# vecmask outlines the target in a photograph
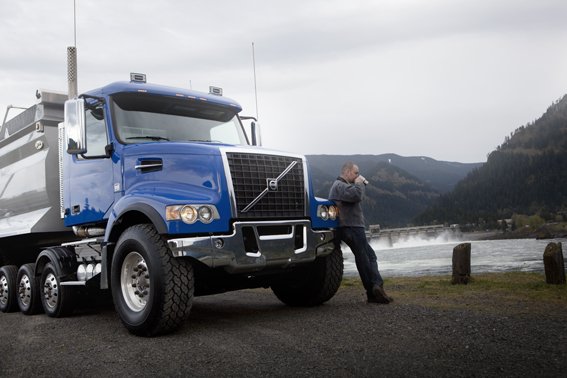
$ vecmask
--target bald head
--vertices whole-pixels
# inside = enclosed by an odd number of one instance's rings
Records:
[[[355,180],[359,175],[359,169],[357,165],[351,161],[347,161],[343,166],[341,170],[341,177],[350,183],[353,183]]]
[[[358,168],[355,163],[351,161],[348,161],[344,163],[341,170],[341,174],[344,174],[348,172],[349,171],[353,170],[355,167]]]

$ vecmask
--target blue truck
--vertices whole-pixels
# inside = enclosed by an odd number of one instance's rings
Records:
[[[38,103],[2,124],[0,132],[0,308],[2,312],[20,311],[28,315],[44,312],[51,317],[63,317],[71,314],[81,296],[111,293],[115,308],[124,326],[134,335],[153,336],[173,331],[188,319],[194,297],[247,288],[270,288],[283,303],[293,306],[314,306],[329,300],[337,292],[343,273],[342,253],[334,245],[337,209],[331,202],[314,196],[306,159],[302,156],[269,150],[258,145],[258,130],[254,127],[247,133],[240,116],[241,106],[214,87],[207,93],[146,83],[145,75],[131,74],[130,82],[118,82],[77,95],[70,84],[69,94],[37,91]]]

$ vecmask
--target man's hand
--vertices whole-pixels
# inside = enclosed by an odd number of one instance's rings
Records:
[[[358,176],[357,176],[355,180],[355,184],[359,184],[361,183],[365,185],[369,184],[368,183],[368,182],[365,178],[364,176],[360,175]]]

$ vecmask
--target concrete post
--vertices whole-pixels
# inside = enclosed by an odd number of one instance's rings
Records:
[[[468,284],[470,279],[471,269],[471,243],[462,243],[457,246],[453,249],[452,266],[452,284]]]
[[[562,246],[560,242],[556,243],[551,242],[547,245],[543,254],[545,274],[546,276],[546,284],[566,284],[566,279],[564,263],[564,259],[562,251]]]

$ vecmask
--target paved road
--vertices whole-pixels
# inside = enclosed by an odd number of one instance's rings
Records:
[[[87,377],[114,376],[270,376],[316,377],[409,376],[451,377],[470,376],[563,376],[567,368],[567,316],[552,314],[544,317],[489,315],[471,311],[424,308],[417,304],[395,302],[390,305],[367,305],[359,288],[343,287],[335,297],[325,305],[314,308],[290,308],[283,305],[267,290],[249,290],[196,299],[189,322],[175,334],[156,338],[141,338],[130,335],[122,326],[111,305],[85,308],[70,318],[52,319],[43,315],[27,316],[18,313],[0,314],[0,376],[20,377],[27,376]]]

